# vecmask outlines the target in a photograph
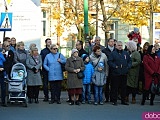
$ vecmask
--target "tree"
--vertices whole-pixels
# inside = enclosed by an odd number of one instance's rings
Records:
[[[158,0],[147,0],[149,1],[144,0],[138,1],[122,0],[112,0],[108,1],[112,4],[112,7],[108,10],[108,14],[113,14],[113,17],[117,17],[121,19],[121,21],[127,23],[131,25],[138,26],[138,27],[141,26],[145,25],[146,26],[148,25],[148,21],[150,18],[152,12],[160,12],[160,7],[158,5]],[[116,5],[116,10],[115,8]]]
[[[83,25],[84,18],[83,9],[83,8],[79,2],[80,2],[79,0],[75,0],[75,2],[74,2],[71,0],[62,0],[58,2],[64,2],[63,7],[65,9],[61,9],[61,8],[58,4],[57,7],[52,8],[51,14],[52,13],[50,17],[54,20],[57,20],[58,21],[56,25],[55,24],[56,32],[57,36],[60,37],[64,31],[64,29],[69,29],[71,25],[75,25],[78,31],[78,39],[81,39],[82,33],[81,29],[81,25]],[[54,0],[50,0],[48,3],[48,0],[42,0],[44,1],[40,1],[46,4],[50,4],[49,6],[53,6],[53,4],[52,5],[49,3],[52,3],[57,4],[53,2],[55,1]],[[91,20],[91,15],[89,15],[89,20]],[[49,8],[46,8],[42,10],[48,9]]]

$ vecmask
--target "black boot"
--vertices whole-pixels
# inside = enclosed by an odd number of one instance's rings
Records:
[[[145,103],[146,98],[147,94],[147,91],[144,90],[142,97],[142,100],[141,105],[144,105]]]
[[[28,98],[28,103],[30,103],[30,105],[33,101],[33,99],[32,98]]]
[[[35,98],[35,103],[39,104],[37,103],[39,103],[38,98]]]
[[[150,105],[154,105],[153,100],[154,102],[155,95],[156,94],[151,94]]]
[[[76,105],[80,105],[79,100],[76,100],[75,103]]]

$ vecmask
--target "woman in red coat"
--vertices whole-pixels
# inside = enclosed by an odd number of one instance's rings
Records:
[[[143,96],[142,100],[141,105],[144,105],[147,94],[149,92],[152,81],[154,78],[154,81],[157,85],[158,81],[158,78],[160,74],[160,58],[158,58],[155,52],[155,47],[152,45],[150,45],[147,50],[147,54],[145,55],[143,59],[144,69],[145,83]],[[155,97],[155,94],[151,93],[150,105],[153,105],[153,101]]]

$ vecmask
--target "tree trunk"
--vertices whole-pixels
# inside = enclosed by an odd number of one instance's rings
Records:
[[[108,30],[107,29],[107,17],[104,4],[104,0],[100,0],[101,9],[102,9],[103,18],[103,22],[105,33],[105,46],[107,41],[110,37],[110,35]]]

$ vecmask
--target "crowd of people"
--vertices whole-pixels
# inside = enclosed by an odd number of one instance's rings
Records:
[[[97,104],[103,105],[105,101],[106,103],[111,101],[112,105],[117,105],[117,100],[120,99],[122,105],[129,105],[129,95],[132,94],[132,99],[131,103],[134,104],[136,103],[136,96],[139,92],[143,93],[142,98],[141,105],[144,105],[146,99],[150,99],[150,105],[153,105],[154,103],[155,94],[150,91],[150,87],[154,78],[155,84],[158,84],[160,75],[160,53],[159,44],[151,45],[147,42],[143,45],[143,48],[140,47],[140,44],[136,38],[125,43],[125,49],[122,49],[124,45],[122,41],[118,41],[112,38],[108,39],[106,47],[101,45],[101,38],[97,36],[94,40],[94,44],[89,41],[85,41],[85,45],[83,48],[83,43],[81,40],[77,40],[75,47],[71,51],[71,55],[69,58],[65,58],[63,54],[58,51],[58,47],[56,44],[52,44],[51,39],[47,38],[45,41],[45,48],[41,50],[40,54],[38,53],[38,49],[34,43],[30,45],[29,50],[25,50],[23,41],[16,43],[16,39],[14,38],[5,37],[1,48],[0,59],[0,73],[1,95],[1,100],[2,106],[6,107],[6,85],[5,81],[7,78],[11,79],[10,76],[12,66],[17,63],[22,63],[26,67],[28,75],[27,76],[27,89],[28,103],[39,103],[38,99],[40,86],[43,85],[44,101],[45,102],[61,104],[61,86],[63,79],[63,73],[61,65],[65,63],[65,69],[67,72],[67,81],[68,99],[69,105],[80,105],[80,103],[85,104],[85,103],[92,104],[91,93],[93,93],[94,98],[93,105],[99,105]],[[139,85],[140,81],[142,82],[142,86]],[[49,96],[49,89],[51,94]],[[141,92],[139,88],[142,88]],[[103,96],[104,93],[105,99]]]

